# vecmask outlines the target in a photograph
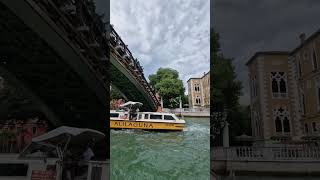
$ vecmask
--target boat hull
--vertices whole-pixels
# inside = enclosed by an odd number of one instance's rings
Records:
[[[115,129],[139,129],[158,130],[171,130],[182,131],[184,127],[184,124],[182,123],[176,123],[158,122],[152,122],[138,121],[120,120],[116,120],[110,119],[110,128]]]

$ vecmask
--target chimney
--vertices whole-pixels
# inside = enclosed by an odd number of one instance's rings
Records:
[[[301,33],[299,37],[302,45],[303,42],[304,44],[305,38],[306,38],[305,33]]]

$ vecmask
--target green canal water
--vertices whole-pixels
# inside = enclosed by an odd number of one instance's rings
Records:
[[[138,130],[111,130],[111,180],[209,180],[210,176],[209,172],[210,166],[210,157],[209,136],[210,132],[209,127],[209,119],[203,119],[195,118],[187,119],[186,117],[186,129],[182,132],[157,132]]]

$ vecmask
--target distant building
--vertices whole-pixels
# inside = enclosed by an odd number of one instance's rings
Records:
[[[204,73],[204,75],[200,78],[191,78],[187,81],[188,85],[188,94],[189,108],[206,107],[210,107],[210,72],[206,73]]]
[[[31,143],[32,138],[39,136],[47,132],[48,128],[48,123],[44,120],[39,119],[38,117],[33,117],[35,118],[29,118],[25,120],[11,119],[0,122],[0,135],[2,135],[2,139],[0,139],[0,145],[2,148],[7,145],[14,144],[16,147],[15,151],[20,152],[24,147],[30,143]],[[7,139],[4,139],[4,134],[9,134],[12,136],[8,136]],[[0,147],[0,152],[1,154],[2,150]]]
[[[301,40],[301,44],[291,52],[274,51],[264,52],[258,52],[249,60],[247,64],[249,72],[249,78],[251,103],[251,115],[252,133],[256,140],[261,140],[265,145],[279,141],[284,142],[319,139],[320,131],[320,73],[319,69],[320,47],[320,30],[305,40],[304,34],[300,35]]]

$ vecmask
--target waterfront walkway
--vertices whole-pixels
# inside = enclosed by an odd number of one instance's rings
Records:
[[[219,176],[225,176],[230,174],[241,175],[246,174],[246,175],[250,174],[261,175],[261,176],[273,174],[273,175],[286,174],[296,174],[297,176],[304,175],[315,175],[320,177],[320,171],[319,167],[320,161],[320,148],[315,147],[311,148],[303,147],[230,147],[226,148],[222,147],[213,147],[211,153],[211,161],[213,165],[212,170]]]
[[[177,116],[188,117],[205,117],[209,118],[210,116],[210,109],[208,108],[177,108],[175,109],[163,108],[163,112],[173,113],[177,115]]]

